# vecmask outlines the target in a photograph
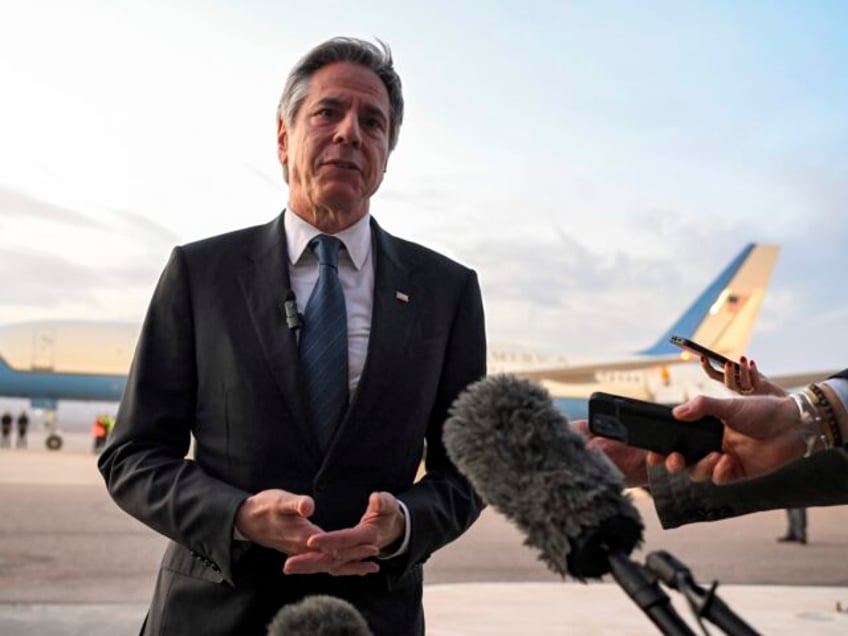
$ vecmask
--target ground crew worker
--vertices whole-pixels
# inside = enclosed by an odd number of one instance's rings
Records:
[[[26,411],[22,411],[17,420],[17,424],[18,436],[16,446],[18,448],[26,448],[27,444],[27,432],[29,423],[29,419]]]
[[[105,423],[105,418],[108,416],[98,415],[94,420],[92,431],[93,437],[93,452],[98,454],[105,444],[108,433],[109,432]]]
[[[2,441],[0,441],[0,446],[10,448],[11,440],[11,435],[13,419],[12,415],[7,411],[5,411],[0,419],[2,423]]]

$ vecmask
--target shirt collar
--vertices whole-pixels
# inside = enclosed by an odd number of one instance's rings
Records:
[[[341,240],[350,257],[354,267],[358,270],[362,268],[371,249],[371,236],[370,213],[368,213],[351,226],[340,232],[332,235]],[[290,265],[296,264],[307,249],[310,240],[323,233],[289,209],[284,215],[284,224]]]

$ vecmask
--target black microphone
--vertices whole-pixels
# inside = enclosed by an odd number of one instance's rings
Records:
[[[285,313],[286,321],[288,327],[291,331],[296,332],[303,327],[303,322],[302,315],[298,312],[296,298],[294,292],[291,290],[287,290],[283,304]]]
[[[353,605],[342,599],[326,595],[316,595],[307,597],[295,603],[283,606],[274,617],[268,627],[267,636],[374,636],[364,618]]]
[[[567,573],[580,580],[598,577],[609,572],[627,593],[666,634],[695,634],[674,611],[668,597],[640,565],[626,557],[642,540],[643,525],[638,512],[627,495],[622,492],[623,483],[602,454],[588,451],[582,436],[569,428],[567,420],[552,402],[546,390],[538,384],[508,375],[493,375],[470,385],[453,403],[443,434],[447,454],[486,502],[515,522],[525,536],[524,544],[539,549],[541,560],[553,571],[564,577]]]
[[[667,586],[680,592],[685,596],[696,616],[706,618],[722,629],[725,633],[737,636],[759,636],[757,632],[740,617],[736,614],[717,596],[716,589],[719,584],[715,581],[707,591],[696,583],[689,568],[670,553],[661,550],[649,553],[646,558],[646,567],[652,572]]]

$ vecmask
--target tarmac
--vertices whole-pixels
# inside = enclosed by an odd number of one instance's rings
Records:
[[[0,635],[78,636],[117,636],[137,634],[145,613],[157,559],[146,556],[161,553],[162,539],[101,500],[103,487],[95,467],[87,434],[68,435],[62,452],[46,452],[37,431],[32,432],[28,450],[0,449],[0,501],[6,502],[7,516],[0,515]],[[427,564],[437,573],[423,591],[428,636],[550,636],[560,634],[618,635],[662,633],[615,583],[562,582],[537,566],[529,555],[521,554],[520,536],[493,515],[481,519],[461,546],[449,546]],[[848,634],[848,575],[841,579],[844,545],[833,545],[838,534],[825,535],[825,516],[811,519],[821,530],[822,550],[830,554],[831,573],[821,566],[822,580],[841,581],[838,585],[723,584],[716,590],[720,598],[759,633],[780,635],[819,634]],[[701,632],[683,595],[666,589],[674,608],[696,634]],[[836,532],[845,527],[844,509],[828,509],[839,515],[832,522]],[[500,555],[511,561],[498,570],[486,569]],[[448,561],[463,567],[459,555],[470,559],[464,573],[446,566]],[[83,577],[94,577],[106,582],[103,588]],[[767,550],[784,550],[770,539]],[[96,517],[98,533],[86,527]],[[717,542],[731,541],[715,531]],[[807,551],[800,558],[815,557],[816,551]],[[144,567],[132,560],[136,555],[143,559]],[[725,633],[711,626],[711,634]]]

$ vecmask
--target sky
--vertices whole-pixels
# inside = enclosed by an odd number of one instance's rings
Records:
[[[0,1],[0,324],[41,319],[78,318],[140,322],[172,246],[273,219],[286,204],[287,194],[276,155],[275,108],[288,70],[310,47],[338,34],[388,42],[404,85],[406,116],[384,183],[370,205],[373,216],[391,233],[425,244],[477,270],[483,290],[489,343],[494,347],[543,352],[572,361],[617,357],[651,345],[749,241],[782,246],[748,353],[765,373],[844,367],[848,358],[848,300],[840,258],[848,241],[848,3],[838,1],[582,2],[337,1],[292,3],[278,0]]]

